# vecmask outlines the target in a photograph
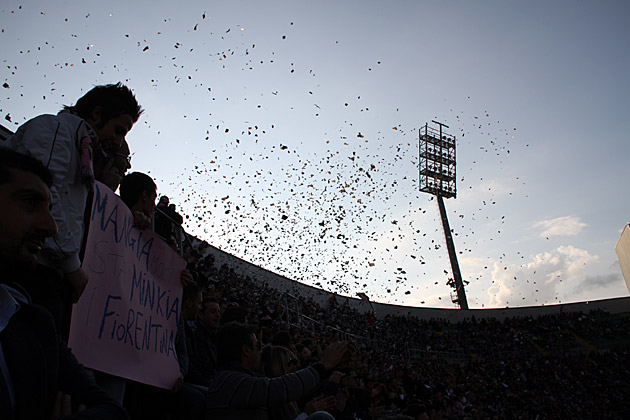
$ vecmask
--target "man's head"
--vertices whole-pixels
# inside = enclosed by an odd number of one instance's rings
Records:
[[[95,153],[93,157],[94,172],[97,180],[110,187],[113,191],[117,190],[124,176],[131,167],[131,162],[130,150],[127,141],[123,140],[122,144],[118,149],[107,154],[103,153]]]
[[[103,149],[108,152],[114,151],[120,147],[127,133],[137,121],[143,110],[130,89],[120,83],[115,84],[100,85],[93,88],[77,101],[74,106],[64,106],[64,109],[73,111],[86,121],[95,130]]]
[[[253,326],[236,322],[231,322],[222,326],[219,330],[217,338],[217,347],[218,361],[220,365],[227,365],[235,361],[240,362],[244,368],[253,371],[257,371],[260,366],[260,356],[261,344],[256,335],[256,331]]]
[[[213,298],[208,298],[203,301],[201,313],[200,311],[199,318],[203,326],[212,330],[218,329],[220,324],[221,313],[219,304],[217,300]]]
[[[182,307],[182,315],[186,321],[191,321],[196,319],[201,309],[202,297],[202,292],[198,284],[193,281],[189,283],[183,288]]]
[[[5,268],[31,269],[38,263],[38,254],[46,237],[54,235],[57,231],[56,223],[50,212],[52,199],[49,187],[52,182],[52,176],[46,167],[37,159],[0,147],[0,265]]]
[[[124,203],[133,211],[139,211],[149,218],[152,218],[155,204],[157,186],[151,177],[143,173],[138,172],[134,172],[125,176],[122,180],[120,186],[120,196]]]

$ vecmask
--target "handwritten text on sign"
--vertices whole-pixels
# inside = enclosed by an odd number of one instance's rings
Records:
[[[103,184],[96,183],[89,231],[83,267],[90,279],[85,291],[73,310],[69,344],[78,360],[87,367],[122,377],[168,389],[174,385],[180,373],[175,346],[177,335],[177,324],[180,317],[182,288],[179,280],[186,263],[166,243],[149,230],[139,230],[133,227],[133,218],[131,212],[118,196]]]

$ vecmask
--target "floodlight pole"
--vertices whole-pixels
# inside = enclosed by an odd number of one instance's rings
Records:
[[[449,256],[456,289],[458,302],[461,309],[469,309],[466,296],[462,278],[453,240],[443,198],[440,194],[436,195],[436,196],[442,221],[446,243]]]
[[[443,199],[444,198],[456,198],[456,165],[455,150],[456,144],[454,136],[443,133],[443,127],[450,128],[445,124],[435,120],[431,121],[439,126],[439,132],[425,124],[420,130],[419,164],[420,186],[420,191],[434,195],[437,199],[453,276],[453,283],[449,282],[449,286],[454,287],[457,294],[457,302],[461,309],[469,309],[459,265]]]

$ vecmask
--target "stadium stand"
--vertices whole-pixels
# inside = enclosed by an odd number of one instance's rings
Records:
[[[195,267],[201,267],[201,281],[206,278],[206,293],[226,303],[237,304],[246,310],[249,321],[261,326],[264,344],[270,343],[274,332],[288,330],[294,344],[307,343],[313,355],[335,334],[357,342],[359,355],[343,369],[348,380],[343,382],[338,399],[340,404],[334,418],[380,418],[377,407],[388,413],[424,413],[430,418],[625,418],[629,415],[627,378],[630,317],[626,299],[577,305],[561,305],[551,308],[532,308],[533,315],[513,309],[478,312],[472,311],[467,319],[455,321],[439,317],[421,319],[413,315],[389,314],[378,316],[371,326],[366,315],[346,303],[321,305],[311,296],[298,294],[291,296],[251,277],[241,274],[226,264],[217,267],[213,253],[203,257],[197,252]],[[611,307],[615,312],[606,310],[601,307]]]

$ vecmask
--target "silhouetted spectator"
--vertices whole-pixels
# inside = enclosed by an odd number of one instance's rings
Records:
[[[17,132],[3,143],[6,147],[33,156],[43,162],[53,175],[51,189],[53,205],[52,212],[58,227],[58,233],[44,243],[40,261],[46,269],[42,269],[40,275],[46,274],[67,304],[78,301],[89,279],[81,267],[80,252],[84,237],[84,215],[88,196],[95,178],[102,175],[94,172],[94,160],[118,150],[128,133],[143,111],[130,90],[120,83],[95,87],[78,100],[74,106],[66,106],[58,115],[41,115],[30,120],[18,128]],[[50,308],[61,322],[61,308]]]

